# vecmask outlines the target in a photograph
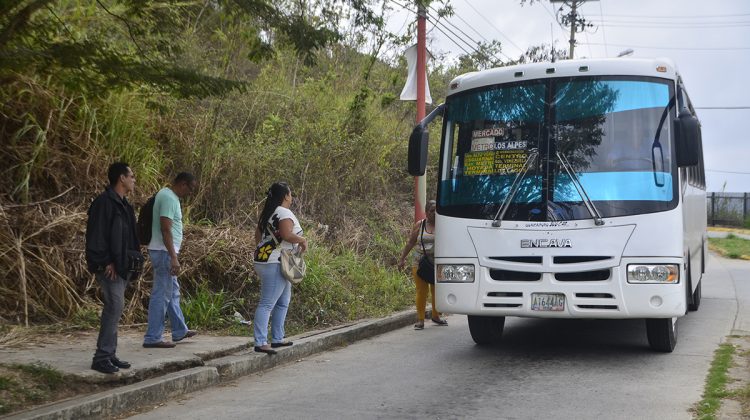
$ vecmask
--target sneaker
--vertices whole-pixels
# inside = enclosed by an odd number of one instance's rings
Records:
[[[91,369],[95,370],[102,373],[108,374],[112,374],[118,372],[119,368],[112,363],[108,358],[104,360],[96,361],[92,362]]]

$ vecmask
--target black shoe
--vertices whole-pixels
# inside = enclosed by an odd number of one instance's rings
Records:
[[[293,342],[289,341],[285,342],[271,343],[271,347],[274,348],[285,347],[294,345],[293,344]]]
[[[143,343],[142,347],[147,348],[173,348],[177,345],[173,342],[169,341],[159,341],[161,342],[151,343]]]
[[[276,350],[274,350],[270,348],[266,348],[259,346],[255,346],[254,349],[255,352],[260,352],[265,353],[271,355],[273,355],[277,354]]]
[[[109,359],[104,359],[106,360],[94,361],[91,366],[92,369],[102,373],[111,374],[118,372],[119,368],[112,363]]]
[[[114,356],[110,358],[111,364],[120,369],[127,369],[131,367],[131,365],[129,362],[120,360],[115,356]]]
[[[173,338],[174,343],[175,342],[178,342],[184,339],[193,337],[199,333],[195,330],[188,330],[184,336],[180,338],[177,339]]]

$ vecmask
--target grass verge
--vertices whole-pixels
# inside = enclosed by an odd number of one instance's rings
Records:
[[[735,259],[745,259],[750,260],[750,240],[744,239],[736,236],[730,233],[726,238],[709,238],[709,248],[725,257]]]
[[[696,418],[703,420],[709,420],[714,418],[721,405],[721,400],[729,395],[726,388],[728,378],[728,371],[731,364],[733,355],[736,349],[735,345],[724,343],[714,353],[714,357],[708,375],[702,400],[696,405]]]
[[[728,341],[720,346],[714,353],[714,357],[706,379],[704,392],[701,400],[693,408],[694,419],[703,420],[713,420],[719,418],[750,418],[750,336],[740,335],[733,335],[728,337]]]
[[[81,391],[81,387],[64,378],[60,372],[46,365],[37,364],[31,365],[11,364],[13,365],[0,365],[0,415],[9,414],[47,401],[63,399],[76,394]]]

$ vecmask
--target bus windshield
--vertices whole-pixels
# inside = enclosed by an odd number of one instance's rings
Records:
[[[671,142],[671,122],[674,117],[674,88],[670,80],[642,77],[547,78],[535,81],[486,87],[456,94],[447,99],[444,118],[440,181],[438,191],[438,212],[457,217],[492,219],[508,195],[512,196],[503,220],[552,221],[587,219],[592,217],[584,202],[581,188],[604,218],[662,211],[674,208],[677,203],[676,173]],[[535,148],[539,154],[530,164],[513,192],[511,186]]]

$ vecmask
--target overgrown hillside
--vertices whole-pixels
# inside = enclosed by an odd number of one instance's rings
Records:
[[[386,0],[190,0],[178,2],[170,0],[9,0],[0,4],[0,241],[0,321],[3,325],[59,323],[87,326],[97,325],[98,302],[94,277],[85,271],[84,238],[87,205],[104,188],[108,164],[120,159],[129,163],[137,176],[136,192],[130,199],[138,207],[179,171],[192,171],[200,180],[199,192],[185,203],[186,238],[182,253],[184,308],[191,326],[217,328],[229,325],[234,311],[251,316],[258,297],[258,282],[252,269],[253,231],[259,209],[269,184],[280,179],[289,182],[296,197],[293,207],[311,241],[309,277],[295,291],[289,314],[291,331],[381,314],[412,304],[412,286],[409,276],[393,267],[412,218],[412,180],[406,173],[406,141],[414,121],[414,104],[397,101],[406,77],[406,66],[399,53],[415,39],[409,30],[400,36],[385,31],[384,17],[392,5]],[[446,83],[457,73],[493,66],[501,44],[493,41],[449,66],[434,60],[429,80],[434,101],[444,97]],[[147,274],[127,291],[125,322],[144,322],[152,276]],[[518,61],[544,59],[544,47],[535,47]],[[422,1],[440,7],[448,6],[448,0]],[[429,195],[434,195],[434,179],[428,179]],[[436,161],[437,147],[432,147],[431,163]]]
[[[289,316],[293,328],[311,327],[385,313],[411,304],[411,285],[407,275],[392,269],[411,217],[411,181],[405,172],[406,139],[414,120],[413,105],[395,101],[405,79],[405,64],[378,59],[378,50],[393,45],[371,19],[367,33],[347,32],[315,45],[302,45],[268,19],[259,18],[247,3],[97,2],[57,1],[23,15],[38,2],[16,1],[4,6],[0,85],[0,158],[4,162],[0,182],[0,316],[5,324],[64,322],[94,325],[98,308],[94,278],[86,272],[83,250],[87,206],[105,184],[107,166],[116,159],[129,162],[137,176],[137,191],[131,199],[138,206],[180,170],[192,171],[200,178],[200,191],[186,203],[186,238],[182,255],[186,313],[193,326],[221,327],[235,310],[250,316],[257,300],[258,282],[252,270],[253,230],[260,205],[270,182],[288,180],[296,196],[293,208],[311,239],[310,275],[295,292]],[[124,322],[144,322],[151,277],[149,272],[129,290]],[[272,37],[259,47],[257,33]],[[325,34],[325,24],[310,25]],[[24,58],[10,55],[31,50]],[[294,24],[295,11],[285,15]]]

